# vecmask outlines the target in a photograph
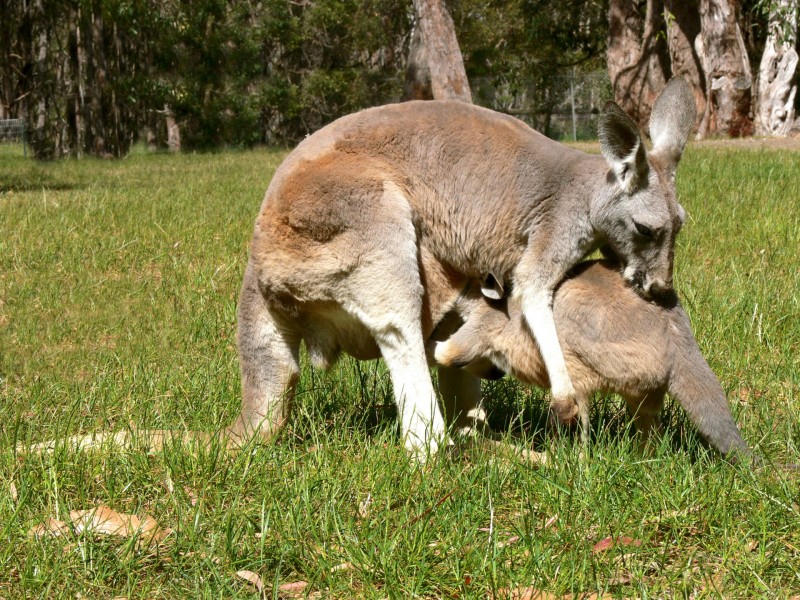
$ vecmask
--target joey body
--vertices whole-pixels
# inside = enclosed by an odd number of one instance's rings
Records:
[[[625,282],[616,263],[609,261],[590,261],[578,265],[557,290],[554,299],[554,317],[569,373],[576,388],[576,405],[562,405],[554,396],[551,408],[555,416],[566,425],[578,420],[584,439],[589,435],[589,401],[595,391],[613,392],[622,395],[644,443],[659,424],[658,416],[668,391],[685,410],[690,420],[712,447],[733,460],[745,458],[751,454],[733,419],[722,387],[700,352],[687,316],[673,292],[654,300],[645,299]],[[445,340],[435,342],[434,356],[437,364],[464,369],[479,377],[492,378],[505,372],[525,383],[548,388],[550,383],[541,355],[526,325],[519,302],[514,298],[489,302],[473,284],[460,297],[453,309],[461,315],[464,324]]]

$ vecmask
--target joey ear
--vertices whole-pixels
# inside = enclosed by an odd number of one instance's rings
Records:
[[[505,295],[505,291],[502,282],[492,273],[488,273],[481,282],[481,291],[483,296],[491,300],[501,300]]]
[[[682,77],[674,77],[668,83],[657,99],[652,109],[649,126],[651,138],[653,142],[653,153],[657,153],[664,157],[670,170],[674,171],[682,155],[689,133],[694,125],[697,114],[694,96],[689,84]]]
[[[646,152],[636,124],[615,102],[609,101],[605,106],[600,118],[598,131],[602,153],[614,172],[623,189],[630,193],[645,181],[649,170],[646,157]]]

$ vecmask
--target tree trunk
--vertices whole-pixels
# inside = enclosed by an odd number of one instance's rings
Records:
[[[422,95],[413,97],[428,97],[425,87],[426,70],[430,85],[430,97],[439,100],[458,100],[471,103],[471,94],[455,32],[454,23],[442,0],[414,0],[416,19],[416,29],[419,33],[417,40],[412,39],[407,77],[406,93]],[[420,82],[409,85],[409,80]],[[409,72],[413,67],[414,73]]]
[[[698,0],[665,0],[665,19],[667,27],[667,39],[671,66],[672,76],[681,76],[690,84],[694,96],[697,109],[697,120],[694,127],[698,128],[706,111],[706,97],[705,78],[702,68],[702,59],[695,50],[694,41],[701,31]]]
[[[647,0],[646,13],[643,19],[634,0],[611,0],[609,8],[609,27],[607,57],[609,73],[616,102],[646,131],[653,103],[669,77],[669,52],[663,36],[663,0]]]
[[[95,0],[92,4],[88,25],[90,35],[86,38],[87,62],[86,78],[88,86],[88,105],[86,113],[86,123],[87,133],[86,138],[87,150],[90,154],[101,157],[106,157],[110,155],[107,149],[106,138],[106,121],[104,95],[107,71],[105,56],[102,8],[101,3]]]
[[[32,49],[35,53],[32,94],[35,104],[33,113],[30,117],[35,116],[31,145],[35,156],[40,159],[51,159],[56,157],[55,136],[48,115],[49,96],[51,89],[50,81],[51,74],[48,62],[48,29],[42,0],[36,0],[31,6],[35,44]]]
[[[69,12],[69,28],[68,51],[70,70],[70,93],[72,97],[68,100],[67,117],[69,136],[68,144],[71,153],[78,158],[82,157],[84,140],[83,71],[83,57],[81,27],[81,9],[79,4],[72,7]]]
[[[430,71],[426,49],[423,43],[420,28],[417,23],[413,30],[410,44],[403,96],[403,101],[412,100],[432,100],[433,96]]]
[[[798,61],[798,55],[795,49],[797,38],[797,0],[773,0],[769,16],[769,30],[759,69],[757,93],[757,109],[755,119],[755,127],[757,135],[787,136],[793,123],[795,113],[794,104],[797,87],[795,74]]]
[[[700,0],[701,34],[695,40],[696,52],[702,58],[708,95],[705,114],[697,137],[720,134],[736,137],[751,135],[753,131],[753,123],[750,115],[752,92],[752,75],[744,42],[738,22],[737,6],[735,0]]]
[[[170,107],[166,105],[164,109],[167,132],[167,144],[170,152],[180,152],[181,148],[181,143],[180,128]]]

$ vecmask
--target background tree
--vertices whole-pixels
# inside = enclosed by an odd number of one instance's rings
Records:
[[[452,4],[453,16],[468,76],[470,80],[474,102],[519,116],[541,131],[550,131],[552,113],[569,108],[562,104],[570,94],[570,86],[584,74],[604,69],[607,26],[608,0],[495,0],[488,4],[481,0],[458,0]],[[596,103],[601,104],[609,97],[610,91],[601,91]]]
[[[698,0],[664,0],[665,22],[667,29],[667,39],[671,72],[672,76],[680,76],[685,78],[692,88],[698,113],[696,127],[699,127],[706,111],[706,92],[702,58],[698,55],[694,42],[700,34],[701,28]]]
[[[450,0],[452,24],[442,21],[453,36],[436,33],[436,16],[448,17],[441,0],[333,0],[160,0],[0,0],[0,118],[24,118],[34,154],[42,159],[67,155],[124,156],[138,140],[154,148],[210,148],[228,145],[291,144],[343,114],[402,98],[405,72],[424,76],[432,62],[413,48],[424,49],[425,25],[435,45],[460,46],[464,69],[455,76],[443,71],[435,76],[475,102],[521,116],[541,131],[551,131],[551,115],[565,110],[564,103],[584,75],[607,66],[616,99],[645,126],[654,97],[669,77],[678,73],[691,81],[703,119],[700,130],[705,135],[744,135],[752,131],[752,103],[756,102],[759,132],[785,135],[792,126],[796,104],[796,44],[797,0],[535,0]],[[584,87],[596,96],[586,103],[591,109],[612,93],[603,85]],[[431,16],[413,27],[415,10]],[[454,60],[434,61],[437,65],[461,63],[453,51]],[[752,73],[759,73],[755,88]]]
[[[637,0],[611,0],[609,11],[607,62],[615,100],[639,125],[641,129],[646,130],[652,105],[670,76],[669,52],[665,37],[664,6],[662,0],[646,0],[644,15]]]
[[[797,88],[797,74],[798,54],[795,47],[797,43],[797,0],[773,0],[766,5],[768,16],[768,33],[763,52],[758,73],[757,102],[755,121],[755,130],[758,135],[788,136],[795,119],[795,104]]]
[[[472,99],[469,85],[453,22],[443,0],[413,0],[415,15],[415,26],[410,48],[404,97],[413,98],[444,100],[456,100],[471,103]]]
[[[739,8],[736,0],[699,0],[701,31],[695,42],[697,53],[702,59],[707,97],[705,113],[698,134],[699,138],[711,134],[723,134],[733,137],[752,135],[753,129],[751,110],[753,77],[739,21]]]

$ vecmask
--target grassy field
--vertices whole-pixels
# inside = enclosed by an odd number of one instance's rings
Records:
[[[647,457],[638,453],[617,399],[598,397],[592,413],[593,439],[590,456],[580,457],[579,442],[564,437],[546,442],[550,463],[539,468],[487,450],[442,456],[422,468],[410,464],[397,438],[388,377],[382,364],[344,360],[327,374],[304,368],[295,414],[276,442],[235,453],[174,443],[155,453],[108,448],[89,453],[63,447],[43,456],[17,454],[16,446],[88,432],[140,427],[216,430],[231,422],[238,409],[239,387],[234,338],[236,301],[254,218],[265,188],[284,153],[265,150],[177,156],[138,154],[118,162],[86,160],[39,165],[0,147],[0,598],[38,597],[192,598],[196,597],[475,598],[627,597],[792,598],[800,594],[800,474],[775,465],[800,461],[800,153],[690,146],[679,171],[679,194],[690,216],[679,239],[675,279],[703,352],[723,384],[744,437],[767,458],[764,469],[731,466],[702,448],[678,406],[666,406],[666,434]],[[524,432],[534,436],[546,413],[543,393],[504,380],[485,387],[497,427],[521,421]],[[79,518],[60,535],[34,535],[35,527],[96,507],[153,518],[159,535],[81,530]]]

